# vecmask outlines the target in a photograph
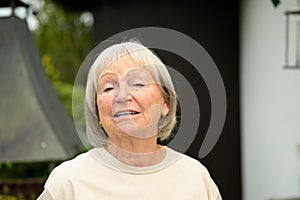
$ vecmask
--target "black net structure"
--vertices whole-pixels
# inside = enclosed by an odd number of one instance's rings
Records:
[[[38,51],[34,43],[34,39],[29,30],[26,21],[13,16],[0,18],[0,93],[1,97],[0,102],[0,162],[4,162],[8,161],[13,162],[36,161],[57,160],[66,159],[71,157],[83,147],[73,122],[53,90],[49,80],[43,69]]]

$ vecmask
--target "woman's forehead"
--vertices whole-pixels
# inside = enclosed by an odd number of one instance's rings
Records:
[[[140,67],[139,64],[137,64],[128,54],[120,57],[119,57],[112,62],[112,63],[105,67],[102,73],[102,74],[109,73],[118,73],[120,74],[128,71],[132,69],[132,68],[136,68]]]
[[[132,75],[140,73],[144,75],[147,74],[150,76],[152,76],[150,71],[143,66],[142,66],[134,61],[129,55],[126,55],[119,58],[119,59],[115,61],[111,64],[106,67],[105,68],[102,72],[99,77],[100,79],[105,76],[110,75],[122,76],[127,75]]]
[[[99,77],[99,81],[104,80],[108,78],[110,79],[111,78],[115,79],[116,78],[120,80],[122,79],[126,80],[127,79],[137,78],[148,82],[155,82],[150,72],[148,72],[145,68],[141,67],[133,67],[131,68],[127,68],[127,69],[122,71],[122,73],[118,73],[112,70],[108,71],[107,71],[104,73]]]

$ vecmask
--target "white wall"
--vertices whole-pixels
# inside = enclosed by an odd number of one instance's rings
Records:
[[[272,198],[283,198],[300,196],[300,156],[297,152],[297,146],[300,142],[300,70],[287,70],[283,68],[284,62],[285,34],[285,18],[284,11],[291,8],[296,8],[296,0],[281,0],[281,4],[276,8],[272,4],[271,0],[242,0],[240,12],[240,54],[241,96],[242,140],[243,200],[264,200]]]

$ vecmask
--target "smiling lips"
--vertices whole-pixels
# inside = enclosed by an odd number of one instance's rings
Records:
[[[133,115],[139,114],[141,112],[131,110],[128,110],[124,111],[120,111],[113,115],[113,117],[117,118],[122,116]]]

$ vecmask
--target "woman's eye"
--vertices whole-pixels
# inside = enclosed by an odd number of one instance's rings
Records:
[[[134,86],[137,87],[143,87],[146,86],[142,83],[135,83]]]
[[[104,88],[103,91],[105,93],[110,91],[113,90],[113,87],[106,87],[108,88]]]
[[[113,83],[108,82],[104,83],[101,87],[101,92],[103,93],[107,93],[111,91],[115,88],[115,84]]]

